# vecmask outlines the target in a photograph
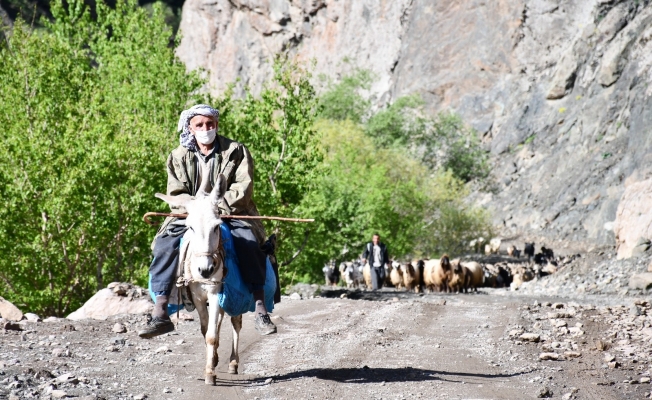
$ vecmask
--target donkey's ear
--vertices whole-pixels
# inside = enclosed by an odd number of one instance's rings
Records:
[[[171,196],[159,193],[156,193],[155,196],[156,197],[164,201],[170,205],[170,206],[181,207],[185,207],[191,200],[191,199],[185,196]]]
[[[226,192],[227,188],[227,180],[223,174],[219,174],[217,180],[213,189],[211,193],[211,203],[216,206],[223,198]]]

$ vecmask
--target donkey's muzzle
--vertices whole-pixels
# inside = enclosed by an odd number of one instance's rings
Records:
[[[210,277],[213,273],[215,269],[214,265],[212,265],[208,267],[200,270],[200,273],[203,278],[206,279],[210,278]]]

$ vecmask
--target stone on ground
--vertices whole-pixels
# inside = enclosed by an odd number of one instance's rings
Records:
[[[145,314],[151,311],[153,303],[145,290],[141,288],[131,287],[126,295],[117,293],[113,290],[117,287],[124,288],[125,284],[121,284],[111,289],[107,288],[99,291],[92,297],[79,309],[67,316],[68,319],[77,320],[88,319],[86,318],[102,320],[114,315],[125,314]],[[123,293],[120,289],[119,293]]]
[[[646,290],[652,287],[652,272],[646,272],[644,273],[636,274],[631,277],[629,281],[629,288],[634,289]]]
[[[1,297],[0,298],[0,316],[6,320],[15,321],[20,321],[23,317],[23,313],[14,305],[12,303]]]

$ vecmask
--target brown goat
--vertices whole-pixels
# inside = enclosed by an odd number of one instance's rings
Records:
[[[401,268],[403,280],[403,284],[406,288],[409,291],[414,289],[415,293],[419,293],[420,289],[419,281],[420,281],[419,273],[418,269],[415,269],[411,263],[408,263],[401,265],[400,270]]]
[[[450,260],[448,255],[443,255],[439,261],[440,262],[434,263],[432,271],[432,285],[437,288],[441,292],[451,292],[450,282],[452,274],[452,269]]]
[[[459,260],[455,260],[450,263],[451,268],[451,272],[450,279],[448,285],[451,291],[458,293],[463,291],[465,287],[465,279],[466,281],[465,270]]]
[[[469,289],[474,289],[477,293],[477,288],[483,286],[484,276],[484,271],[482,267],[479,263],[471,261],[472,262],[466,262],[462,265],[465,269],[466,276],[465,283],[465,293]]]

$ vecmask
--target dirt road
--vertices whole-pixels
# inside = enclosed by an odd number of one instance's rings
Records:
[[[547,299],[505,296],[503,290],[471,295],[410,295],[388,291],[377,294],[357,294],[368,300],[339,299],[339,292],[330,293],[334,297],[299,300],[284,299],[273,314],[280,333],[262,338],[253,330],[252,314],[246,314],[241,342],[240,375],[226,375],[231,339],[230,326],[227,322],[221,338],[218,384],[214,387],[204,386],[202,376],[204,351],[197,321],[180,322],[178,332],[147,341],[137,338],[135,331],[141,322],[140,317],[116,317],[107,321],[72,322],[63,320],[30,324],[23,332],[4,331],[0,338],[0,398],[10,398],[10,393],[22,393],[20,398],[41,397],[55,389],[83,398],[129,399],[133,398],[198,400],[210,398],[245,399],[525,399],[543,396],[556,398],[599,399],[644,398],[650,390],[649,383],[630,384],[633,375],[647,374],[648,357],[612,370],[606,367],[603,353],[592,348],[595,340],[602,338],[606,329],[604,322],[592,316],[591,307],[575,306],[580,312],[567,322],[583,325],[580,337],[558,336],[560,343],[580,354],[579,358],[566,357],[565,361],[540,361],[541,344],[517,339],[521,332],[528,332],[533,324],[543,325]],[[111,330],[116,322],[125,323],[129,332],[115,335]],[[52,375],[44,380],[29,377],[44,369]],[[57,347],[69,351],[69,356],[55,356]],[[57,382],[57,378],[68,373],[68,381]],[[545,304],[537,307],[530,306],[537,300]],[[71,383],[70,376],[80,381]]]

